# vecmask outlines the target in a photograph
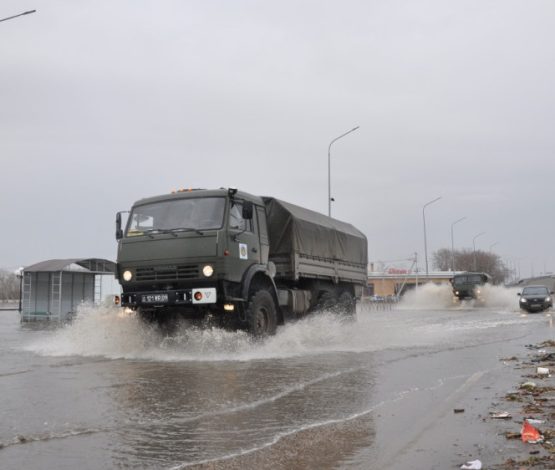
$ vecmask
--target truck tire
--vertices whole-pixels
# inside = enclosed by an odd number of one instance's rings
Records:
[[[346,318],[354,319],[356,314],[356,300],[349,292],[345,291],[340,294],[338,299],[338,303],[337,308],[338,308],[338,312]]]
[[[333,312],[336,310],[338,301],[337,297],[334,292],[328,291],[324,291],[319,295],[317,303],[314,310],[321,312]]]
[[[263,337],[265,336],[274,335],[277,329],[277,313],[274,299],[270,292],[266,290],[259,290],[251,297],[247,307],[246,313],[247,327],[249,332],[255,337]]]

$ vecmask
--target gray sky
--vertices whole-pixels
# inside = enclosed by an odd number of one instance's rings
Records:
[[[376,1],[151,1],[83,0],[79,2],[4,0],[0,7],[0,18],[37,7],[35,14],[0,23],[0,203],[1,223],[0,266],[13,267],[51,258],[93,256],[115,259],[114,214],[142,197],[168,192],[177,187],[237,187],[255,194],[272,195],[325,213],[327,209],[327,149],[329,141],[358,124],[360,129],[334,144],[332,152],[333,215],[359,227],[368,236],[370,260],[406,259],[416,250],[423,259],[422,205],[440,195],[443,199],[427,208],[428,253],[450,245],[450,223],[463,216],[469,218],[455,227],[455,246],[472,248],[472,237],[485,230],[476,247],[487,250],[496,241],[495,251],[506,260],[518,260],[523,275],[555,270],[553,201],[555,97],[555,4],[552,0]]]

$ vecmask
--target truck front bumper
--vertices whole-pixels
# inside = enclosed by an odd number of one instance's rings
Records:
[[[193,288],[172,290],[160,291],[147,291],[141,292],[123,293],[121,297],[121,305],[124,307],[142,307],[146,306],[153,307],[192,305],[204,305],[217,303],[217,289],[214,287],[205,287],[201,288]]]

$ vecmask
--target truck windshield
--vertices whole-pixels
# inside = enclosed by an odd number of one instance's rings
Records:
[[[458,275],[454,276],[453,281],[454,285],[473,284],[483,284],[485,281],[482,275],[476,274],[474,275]]]
[[[194,198],[170,200],[147,204],[135,207],[130,214],[126,237],[139,236],[148,233],[171,231],[193,231],[217,229],[221,228],[223,224],[225,204],[225,198],[217,197],[210,198]]]

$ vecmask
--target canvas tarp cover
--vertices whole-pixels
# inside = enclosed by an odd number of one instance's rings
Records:
[[[274,198],[263,197],[266,206],[267,220],[270,242],[270,257],[287,255],[294,253],[352,263],[367,267],[367,240],[364,234],[350,224],[328,217],[324,215]]]

